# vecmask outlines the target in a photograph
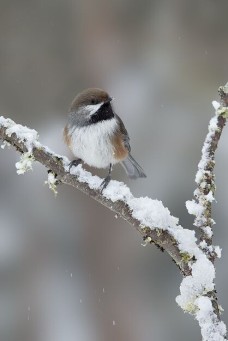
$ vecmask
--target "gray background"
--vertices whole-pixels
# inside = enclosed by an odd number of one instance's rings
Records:
[[[194,179],[209,120],[213,113],[211,101],[218,98],[216,89],[228,81],[227,0],[172,0],[142,1],[42,0],[0,0],[0,113],[37,130],[41,141],[55,151],[72,157],[63,144],[62,133],[68,107],[75,94],[84,88],[94,86],[106,89],[115,98],[114,107],[124,121],[130,134],[133,154],[149,177],[134,182],[128,179],[120,166],[115,167],[113,177],[128,184],[135,196],[147,196],[160,199],[180,221],[183,226],[191,229],[193,220],[186,212],[185,201],[190,199],[195,188]],[[140,238],[132,228],[106,209],[75,190],[61,185],[57,198],[43,184],[47,177],[46,169],[34,164],[34,171],[21,176],[16,175],[15,164],[19,157],[13,150],[0,152],[0,341],[61,341],[65,340],[98,341],[201,340],[200,332],[196,322],[176,305],[175,298],[178,294],[181,276],[169,257],[153,247],[142,247]],[[223,317],[226,322],[228,314],[227,275],[228,250],[227,211],[228,191],[227,176],[228,160],[227,153],[228,133],[225,128],[216,158],[217,202],[213,209],[216,222],[214,242],[223,248],[222,259],[216,262],[218,295],[225,311]],[[93,173],[104,176],[105,172],[92,169]]]

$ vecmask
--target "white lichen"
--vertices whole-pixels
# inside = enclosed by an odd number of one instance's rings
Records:
[[[9,147],[11,147],[10,143],[5,140],[4,140],[1,146],[1,149],[5,149],[5,147],[11,148]]]
[[[152,238],[150,237],[146,237],[143,241],[144,242],[140,244],[144,247],[145,247],[152,242]]]
[[[228,107],[220,107],[216,112],[217,115],[220,115],[224,117],[224,118],[228,118]]]
[[[20,161],[18,161],[15,165],[17,170],[17,174],[22,175],[20,174],[24,174],[27,171],[32,170],[32,165],[35,160],[33,154],[32,154],[29,152],[25,153],[24,152],[21,156]]]
[[[45,181],[45,184],[48,184],[50,190],[53,191],[54,195],[56,196],[58,192],[57,189],[57,182],[56,175],[52,172],[48,172],[48,180]]]

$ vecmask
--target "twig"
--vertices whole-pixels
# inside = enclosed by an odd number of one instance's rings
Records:
[[[203,146],[201,159],[198,165],[198,170],[196,177],[197,188],[194,192],[195,200],[187,202],[186,205],[190,214],[195,214],[195,218],[194,225],[201,230],[200,240],[202,249],[207,253],[209,259],[214,262],[216,257],[220,257],[220,249],[217,247],[212,245],[212,240],[213,234],[212,227],[215,222],[212,218],[212,205],[216,188],[214,171],[215,161],[215,153],[224,127],[226,123],[228,102],[227,85],[219,88],[219,92],[221,100],[221,105],[217,102],[213,102],[215,109],[215,116],[211,119],[208,130],[209,130]]]

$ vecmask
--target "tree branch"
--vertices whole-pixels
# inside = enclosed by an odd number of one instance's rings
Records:
[[[219,87],[220,103],[213,101],[213,105],[215,109],[215,116],[210,120],[208,132],[203,146],[201,159],[198,165],[198,169],[195,180],[198,186],[194,192],[194,194],[196,201],[189,201],[186,203],[189,213],[194,214],[196,217],[193,224],[201,230],[200,241],[201,241],[200,245],[210,260],[214,263],[216,257],[220,256],[220,249],[212,245],[212,239],[213,235],[212,226],[216,223],[212,218],[212,201],[213,203],[216,188],[214,171],[215,163],[215,155],[221,135],[227,119],[228,95],[228,85]]]
[[[139,232],[144,240],[155,244],[160,248],[168,253],[185,276],[191,273],[191,271],[186,261],[182,257],[176,241],[171,234],[167,231],[155,226],[152,231],[151,228],[144,226],[142,228],[142,223],[137,219],[132,216],[129,206],[122,200],[113,201],[109,199],[104,195],[101,194],[99,187],[97,189],[91,188],[89,183],[80,181],[78,177],[69,173],[68,167],[69,161],[64,157],[58,155],[52,152],[47,148],[38,143],[34,139],[32,149],[32,154],[35,161],[39,162],[54,173],[61,183],[69,185],[81,191],[97,201],[115,213],[126,221]],[[16,148],[21,153],[28,153],[29,149],[26,143],[26,137],[22,137],[14,132],[9,134],[9,129],[7,133],[7,122],[6,126],[0,125],[0,138]],[[15,123],[10,120],[11,124]]]
[[[55,192],[59,182],[75,187],[117,214],[139,232],[146,244],[153,243],[161,249],[167,252],[180,270],[184,278],[180,288],[181,293],[176,299],[178,304],[186,311],[193,315],[198,320],[204,341],[215,340],[226,340],[226,329],[224,323],[220,321],[220,311],[214,287],[215,270],[213,265],[201,246],[197,245],[194,231],[182,228],[178,223],[178,219],[172,216],[167,208],[159,201],[148,198],[134,198],[128,187],[122,183],[112,180],[104,191],[100,192],[101,179],[84,170],[81,165],[72,168],[69,174],[69,160],[51,151],[39,142],[37,132],[3,117],[0,117],[0,139],[6,144],[14,146],[22,155],[20,161],[16,163],[17,173],[22,174],[27,170],[31,169],[33,161],[41,162],[49,171],[48,180],[49,187]],[[225,126],[226,117],[224,109],[218,114],[219,130],[214,133],[208,153],[211,159],[204,170],[213,172],[214,164],[214,155],[224,124]],[[204,196],[209,194],[208,189],[214,186],[213,177],[207,181],[207,191],[203,192]],[[211,218],[211,206],[206,202],[206,208],[209,212],[208,219]]]

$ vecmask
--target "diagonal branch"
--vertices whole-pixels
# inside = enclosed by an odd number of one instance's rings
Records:
[[[26,133],[24,133],[26,127],[23,127],[22,136],[20,132],[22,126],[15,124],[12,120],[2,118],[0,121],[0,138],[16,148],[21,153],[32,153],[32,159],[39,162],[54,173],[61,182],[76,188],[97,201],[115,213],[126,221],[139,232],[144,240],[155,244],[160,248],[168,253],[184,275],[188,275],[192,272],[186,260],[186,254],[184,258],[182,254],[183,253],[173,235],[165,227],[154,225],[152,229],[141,221],[132,215],[132,210],[125,200],[128,195],[132,201],[137,198],[131,197],[131,193],[126,186],[116,181],[111,181],[109,187],[112,185],[116,186],[117,190],[116,199],[120,198],[119,200],[113,200],[109,199],[107,194],[109,190],[104,191],[104,195],[100,193],[99,184],[99,180],[102,181],[98,177],[94,177],[87,172],[80,168],[81,166],[76,167],[80,173],[70,174],[68,168],[69,161],[65,158],[58,155],[52,152],[46,147],[40,144],[36,138],[38,136],[35,131],[27,128]],[[167,210],[167,218],[172,220],[173,217],[170,215],[168,210],[164,208],[160,202],[157,203],[161,210]],[[87,181],[80,179],[80,176],[87,177]],[[124,195],[121,197],[121,186],[124,191]],[[92,185],[94,181],[98,181],[95,186]],[[156,209],[156,205],[151,205],[152,208]]]

